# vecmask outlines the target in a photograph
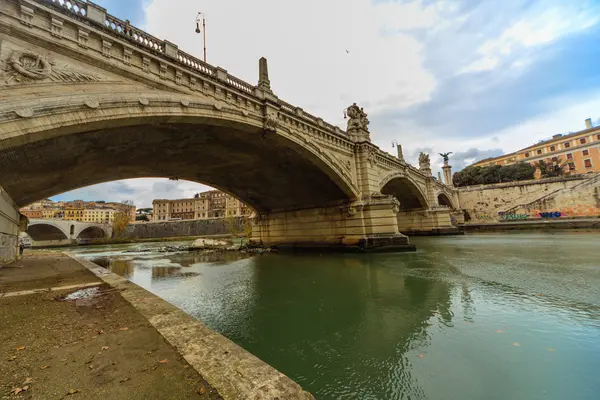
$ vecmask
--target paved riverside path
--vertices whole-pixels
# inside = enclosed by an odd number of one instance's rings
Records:
[[[206,382],[135,308],[113,289],[72,258],[56,252],[27,251],[24,258],[8,266],[0,267],[0,398],[45,399],[219,399],[219,394]],[[91,299],[62,301],[65,296],[83,288],[90,288],[97,284],[102,295]],[[17,394],[12,393],[24,388],[28,388]]]

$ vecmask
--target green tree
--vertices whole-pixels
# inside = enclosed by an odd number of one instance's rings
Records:
[[[566,168],[567,163],[559,157],[556,157],[549,161],[540,160],[535,164],[535,168],[539,170],[541,178],[558,177],[562,176],[566,173]]]
[[[453,175],[453,182],[456,187],[475,185],[519,181],[523,180],[534,179],[535,173],[535,168],[529,164],[524,162],[520,162],[515,164],[505,166],[495,165],[485,167],[475,166],[469,166],[458,172]]]

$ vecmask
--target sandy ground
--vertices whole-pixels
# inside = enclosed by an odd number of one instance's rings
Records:
[[[21,260],[7,267],[0,267],[0,399],[78,399],[221,399],[218,394],[119,293],[108,286],[74,260],[60,253],[35,251],[28,254]],[[64,286],[90,284],[98,282],[99,293],[96,297],[67,301],[63,298],[80,289],[76,288],[10,296],[14,292]]]

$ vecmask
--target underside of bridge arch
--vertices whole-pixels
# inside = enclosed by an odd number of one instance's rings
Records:
[[[444,193],[440,193],[438,196],[438,204],[443,206],[447,206],[449,208],[453,209],[455,208],[452,203],[449,197]]]
[[[64,232],[63,232],[57,227],[53,225],[47,224],[37,224],[35,225],[30,225],[27,229],[27,233],[31,238],[33,240],[37,242],[48,241],[56,241],[68,239]]]
[[[427,202],[418,187],[408,179],[400,177],[391,180],[381,189],[381,193],[391,195],[397,198],[400,203],[400,210],[420,210],[429,208]]]
[[[107,236],[106,232],[102,229],[93,225],[82,230],[77,237],[80,239],[96,239],[103,238],[107,237]]]
[[[351,199],[354,193],[332,168],[304,147],[273,132],[265,132],[260,128],[238,123],[206,120],[198,121],[173,118],[158,119],[154,117],[151,122],[147,119],[139,118],[134,121],[107,121],[104,128],[89,130],[86,125],[67,127],[68,134],[51,134],[52,138],[30,142],[26,136],[20,145],[0,150],[0,182],[17,204],[24,205],[36,200],[85,186],[119,179],[149,177],[163,177],[201,182],[232,194],[260,212],[280,210],[306,209]],[[45,136],[35,133],[35,139]]]

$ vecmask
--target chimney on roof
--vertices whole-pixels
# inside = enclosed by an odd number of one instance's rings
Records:
[[[587,129],[593,128],[592,121],[591,123],[591,118],[589,118],[585,120],[586,128]]]

